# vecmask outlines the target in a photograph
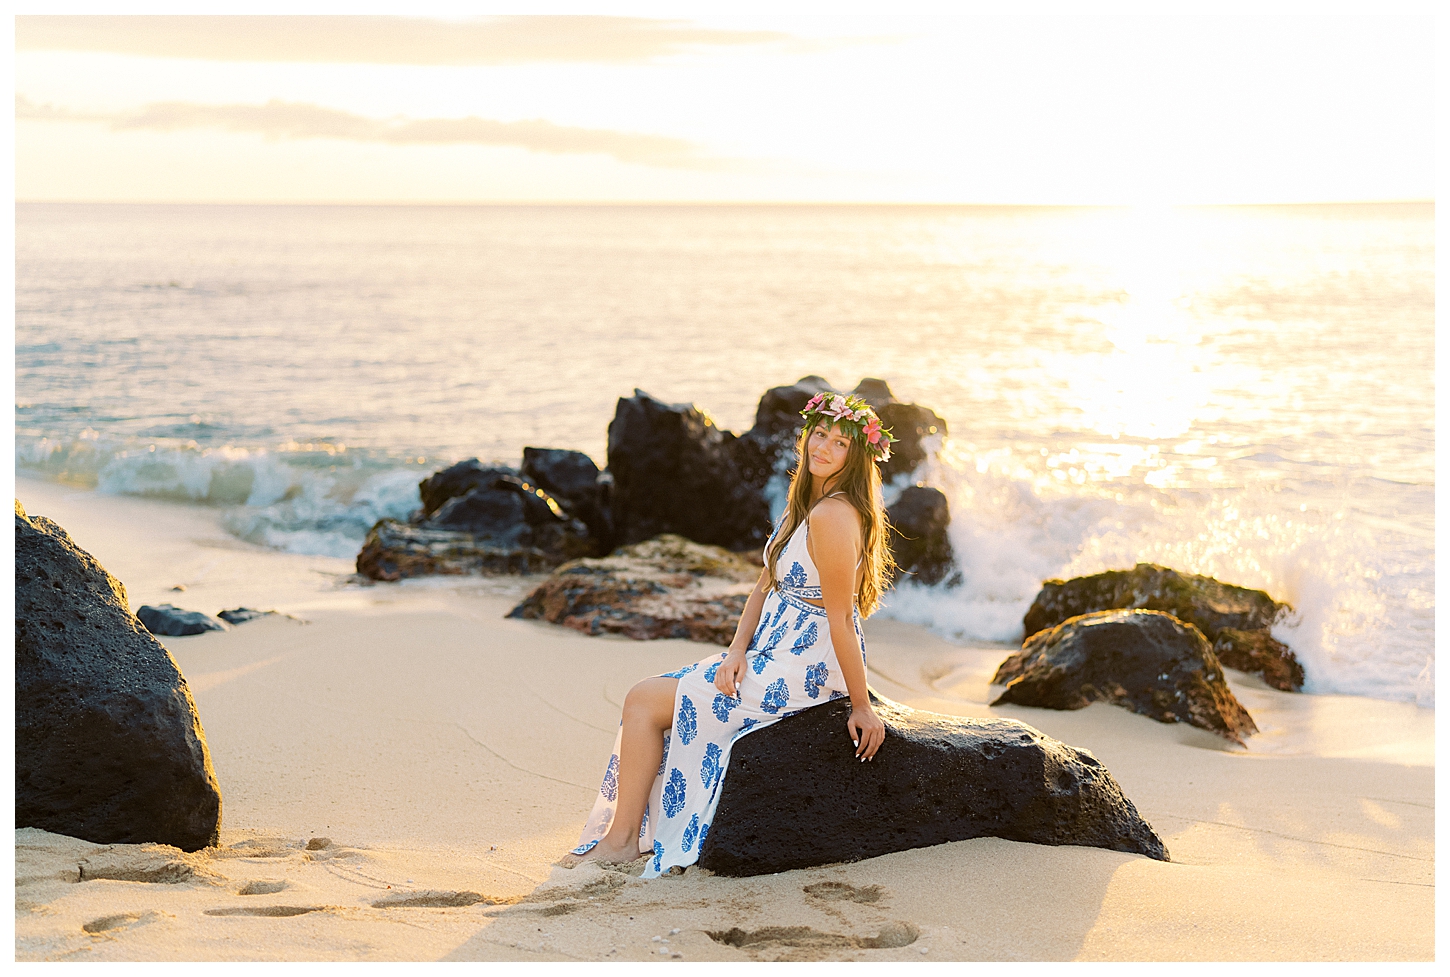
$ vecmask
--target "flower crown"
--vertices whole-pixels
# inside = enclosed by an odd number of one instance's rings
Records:
[[[813,429],[816,423],[824,423],[828,429],[833,425],[838,425],[842,431],[861,442],[876,461],[884,463],[891,458],[890,445],[898,440],[893,437],[889,429],[883,428],[875,410],[859,396],[846,396],[832,392],[815,394],[800,413],[806,420],[807,427]]]

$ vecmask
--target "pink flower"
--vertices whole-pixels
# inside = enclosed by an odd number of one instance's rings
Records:
[[[879,419],[873,417],[866,425],[864,429],[864,433],[869,444],[877,444],[881,438],[881,425]]]
[[[808,413],[814,411],[821,403],[825,395],[822,393],[818,393],[809,400],[802,413]]]

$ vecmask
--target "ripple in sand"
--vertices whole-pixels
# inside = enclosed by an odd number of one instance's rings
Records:
[[[880,885],[858,887],[839,882],[823,882],[805,886],[802,890],[810,897],[824,901],[848,901],[865,904],[878,902],[886,893]]]
[[[304,907],[296,906],[267,906],[263,907],[229,907],[205,910],[205,914],[211,916],[248,916],[271,917],[290,917],[318,911],[323,911],[329,907],[315,906]]]
[[[244,896],[272,894],[282,891],[287,888],[288,882],[281,880],[256,880],[246,883],[236,894]]]

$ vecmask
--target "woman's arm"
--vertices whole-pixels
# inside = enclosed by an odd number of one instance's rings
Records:
[[[852,712],[847,725],[858,755],[863,761],[872,758],[884,740],[886,728],[870,706],[863,653],[854,624],[854,594],[861,537],[860,517],[852,505],[840,499],[823,499],[809,515],[808,542],[821,579],[822,594],[834,651],[852,702]]]
[[[722,693],[734,697],[739,678],[743,676],[746,665],[745,656],[751,639],[759,623],[766,593],[769,588],[769,575],[763,568],[742,613],[725,659],[717,670],[714,684]]]

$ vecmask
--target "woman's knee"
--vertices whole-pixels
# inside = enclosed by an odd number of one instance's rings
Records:
[[[637,682],[625,697],[624,713],[626,720],[647,720],[662,729],[672,725],[675,695],[678,684],[678,679],[654,677]]]

